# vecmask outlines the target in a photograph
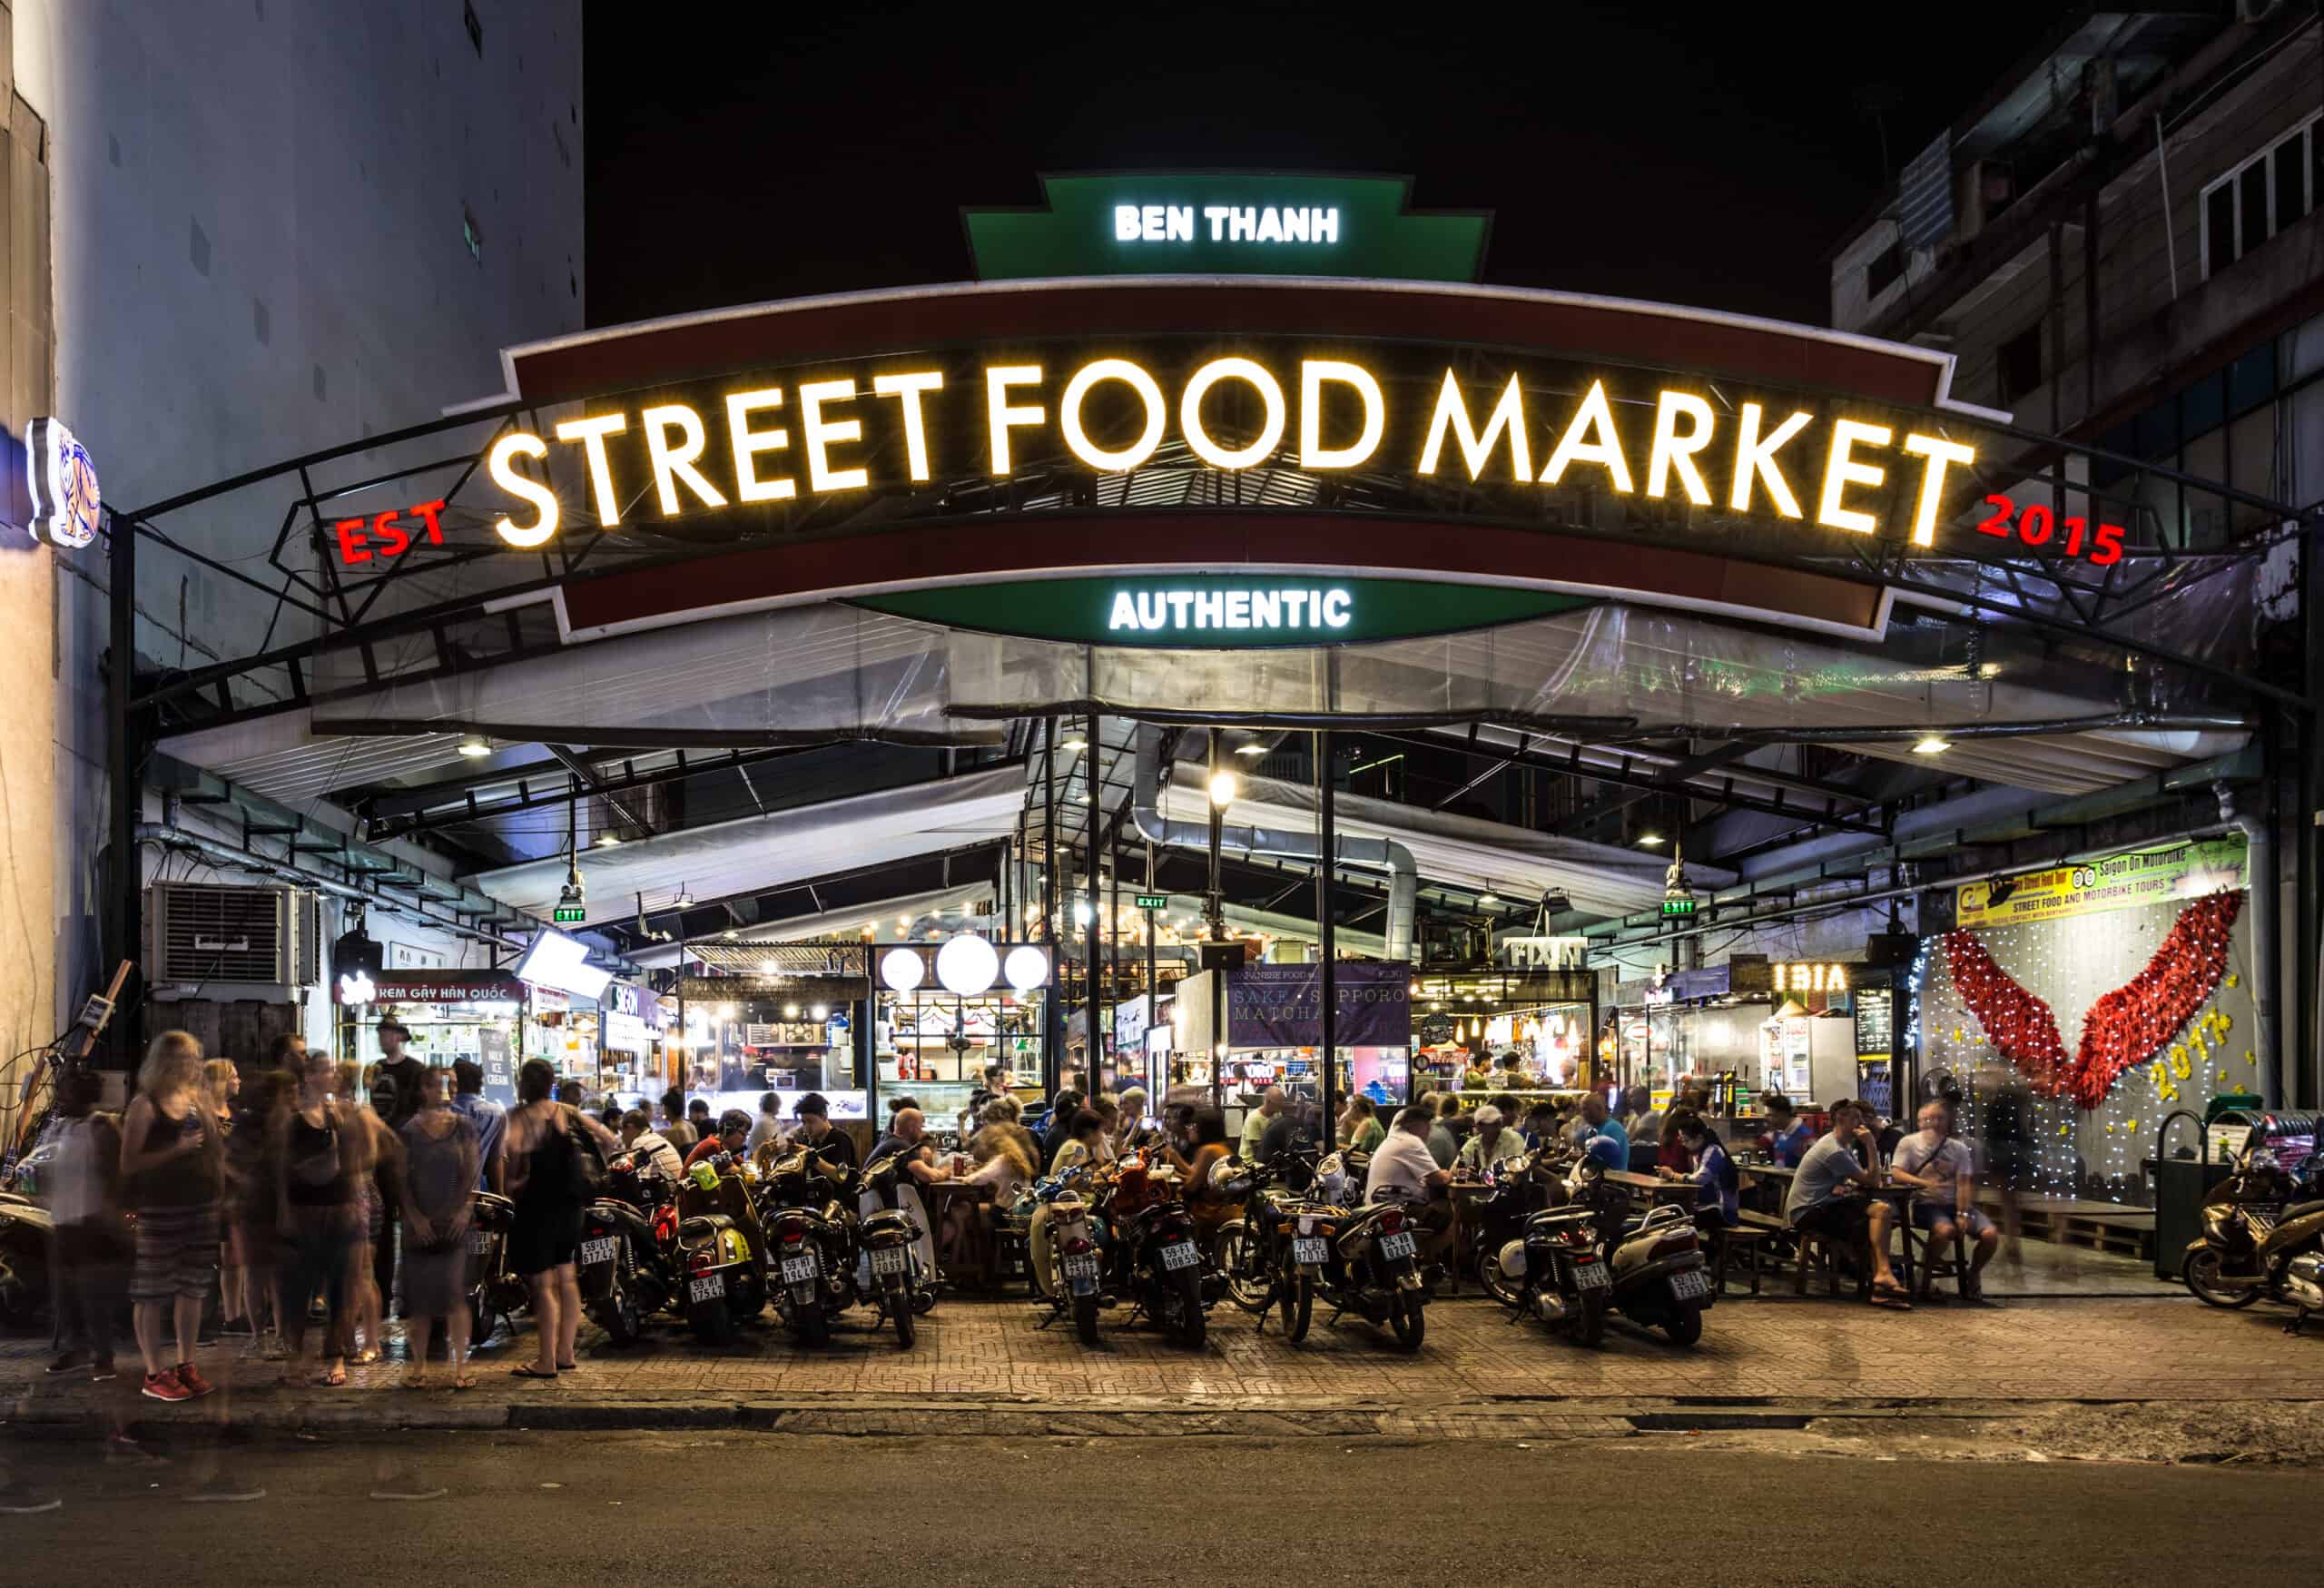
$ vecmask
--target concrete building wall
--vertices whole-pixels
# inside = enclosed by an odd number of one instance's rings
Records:
[[[7,691],[7,706],[0,711],[0,1064],[54,1035],[55,896],[53,824],[55,812],[54,706],[59,664],[55,620],[62,561],[73,554],[54,551],[12,529],[0,529],[0,678]],[[0,429],[21,439],[31,419],[51,411],[54,372],[50,312],[48,131],[31,104],[15,87],[6,40],[14,35],[15,15],[0,3],[0,291],[5,291],[5,314],[0,314]],[[0,1100],[14,1097],[23,1070],[0,1068]],[[0,1133],[13,1123],[0,1100]]]
[[[584,315],[580,17],[566,0],[448,0],[425,5],[340,0],[15,0],[16,69],[51,137],[57,339],[55,409],[92,448],[109,506],[135,507],[294,455],[424,421],[500,386],[499,348],[579,328]],[[103,656],[109,640],[103,546],[61,560],[53,759],[57,998],[74,1001],[99,973],[98,868],[105,822]],[[191,667],[307,632],[261,592],[148,546],[140,557],[136,647],[145,666]],[[229,564],[263,576],[285,503],[279,495],[172,518],[170,532]]]

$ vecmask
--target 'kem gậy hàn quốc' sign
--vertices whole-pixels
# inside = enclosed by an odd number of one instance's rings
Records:
[[[1722,403],[1682,386],[1652,384],[1617,400],[1601,376],[1576,393],[1548,399],[1515,373],[1500,385],[1462,381],[1449,363],[1424,380],[1393,383],[1350,358],[1216,356],[1165,380],[1136,359],[1107,354],[1059,368],[1028,361],[855,371],[586,413],[537,433],[512,429],[487,451],[487,477],[511,505],[491,526],[507,546],[534,549],[556,536],[566,509],[538,474],[551,460],[578,465],[598,526],[616,528],[627,515],[668,520],[834,494],[933,483],[940,470],[1002,479],[1060,449],[1077,466],[1104,476],[1146,468],[1173,435],[1194,464],[1226,473],[1286,463],[1307,474],[1403,469],[1452,484],[1596,489],[1928,547],[1970,479],[1975,448],[1947,437],[1777,399]]]

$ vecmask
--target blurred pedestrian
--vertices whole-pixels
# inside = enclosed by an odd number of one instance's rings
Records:
[[[483,1096],[483,1070],[477,1061],[461,1058],[452,1065],[455,1093],[448,1107],[468,1123],[476,1138],[479,1162],[478,1189],[498,1192],[502,1185],[501,1147],[507,1121],[507,1111],[499,1103]]]
[[[420,1109],[404,1127],[403,1207],[405,1309],[410,1346],[407,1387],[423,1386],[431,1332],[438,1319],[443,1323],[453,1389],[465,1390],[474,1385],[466,1365],[471,1321],[466,1297],[467,1238],[478,1174],[477,1134],[469,1122],[448,1105],[446,1070],[430,1068],[422,1078]]]
[[[138,1072],[138,1095],[129,1106],[123,1127],[121,1169],[128,1203],[136,1211],[131,1288],[135,1332],[145,1371],[142,1395],[162,1401],[181,1401],[208,1394],[213,1387],[194,1366],[194,1349],[203,1308],[218,1267],[222,1172],[222,1139],[202,1102],[202,1050],[197,1039],[180,1030],[155,1037]]]
[[[378,1021],[376,1031],[382,1056],[369,1081],[369,1108],[378,1123],[373,1135],[390,1150],[375,1153],[371,1204],[377,1218],[369,1257],[378,1307],[383,1311],[393,1299],[399,1196],[389,1179],[400,1160],[400,1129],[418,1110],[420,1088],[427,1065],[405,1050],[411,1034],[400,1020],[389,1015]],[[375,1330],[365,1359],[377,1360],[377,1336]]]
[[[231,1174],[222,1197],[219,1332],[240,1335],[251,1332],[246,1292],[246,1272],[233,1237]],[[230,1160],[237,1098],[241,1085],[239,1067],[231,1059],[213,1058],[203,1064],[202,1105],[207,1119],[216,1129]]]
[[[118,1200],[121,1137],[116,1120],[95,1110],[103,1082],[95,1070],[78,1067],[66,1073],[57,1088],[56,1119],[46,1135],[54,1154],[46,1175],[53,1229],[51,1278],[58,1355],[47,1366],[52,1376],[88,1369],[94,1383],[114,1379],[113,1331],[123,1298],[124,1270],[130,1249]]]
[[[670,1088],[660,1098],[660,1124],[656,1132],[682,1155],[691,1149],[698,1138],[687,1120],[684,1095],[679,1088]]]
[[[393,1179],[401,1158],[401,1139],[387,1126],[381,1110],[394,1106],[397,1081],[379,1065],[371,1066],[361,1092],[355,1091],[355,1065],[349,1061],[340,1065],[340,1083],[349,1129],[360,1155],[361,1170],[356,1189],[359,1210],[348,1295],[351,1328],[345,1342],[353,1366],[369,1366],[384,1359],[385,1319],[393,1280],[392,1262],[382,1284],[379,1254],[382,1246],[392,1246],[397,1220],[391,1206],[400,1202],[399,1185]]]
[[[280,1319],[290,1359],[282,1382],[292,1383],[320,1360],[328,1360],[316,1382],[330,1386],[344,1386],[350,1327],[349,1287],[358,1258],[357,1223],[364,1216],[357,1181],[369,1165],[362,1129],[336,1092],[339,1069],[327,1053],[307,1053],[297,1095],[277,1120],[278,1140],[270,1153],[279,1173],[277,1208],[285,1254],[279,1299]],[[310,1307],[319,1293],[326,1299],[327,1321],[316,1357],[309,1356]]]
[[[507,1249],[511,1265],[527,1280],[539,1345],[536,1361],[510,1370],[519,1378],[550,1379],[578,1367],[575,1352],[581,1311],[576,1267],[582,1214],[586,1199],[578,1132],[605,1133],[596,1120],[554,1100],[555,1071],[546,1060],[532,1058],[520,1068],[517,1081],[519,1106],[509,1114],[504,1149],[508,1185],[517,1208]],[[600,1150],[618,1148],[609,1136],[599,1143]],[[746,1116],[737,1135],[748,1133]]]
[[[239,1095],[232,1125],[226,1137],[224,1225],[228,1255],[222,1310],[245,1320],[259,1356],[278,1360],[282,1351],[278,1286],[281,1243],[278,1189],[280,1174],[272,1153],[281,1139],[279,1126],[299,1085],[295,1072],[270,1067]]]

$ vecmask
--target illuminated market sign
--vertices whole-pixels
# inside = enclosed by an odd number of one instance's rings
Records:
[[[1358,577],[1319,582],[1202,575],[1025,579],[968,585],[950,584],[851,597],[856,604],[890,614],[951,627],[1074,643],[1173,648],[1256,648],[1356,643],[1456,632],[1551,615],[1592,605],[1588,597],[1504,586]]]
[[[1213,172],[1110,173],[1043,176],[1044,204],[1029,208],[970,208],[962,213],[979,280],[991,280],[1142,273],[1323,275],[1467,282],[1480,276],[1491,222],[1490,212],[1416,211],[1411,207],[1409,177]]]
[[[1779,993],[1833,993],[1849,991],[1851,967],[1844,963],[1776,962],[1770,965],[1771,991]]]
[[[1401,469],[1445,483],[1531,490],[1588,489],[1929,546],[1977,454],[1968,443],[1871,418],[1727,397],[1678,383],[1609,390],[1610,376],[1585,372],[1573,390],[1550,394],[1514,373],[1502,383],[1464,380],[1446,362],[1415,379],[1386,383],[1370,365],[1342,357],[1256,358],[1240,352],[1209,358],[1178,374],[1113,354],[1055,363],[1022,358],[947,368],[866,369],[583,413],[538,433],[513,429],[495,439],[485,459],[489,479],[512,503],[491,526],[510,547],[544,546],[562,528],[566,510],[547,475],[574,468],[585,481],[598,525],[677,519],[811,498],[901,488],[972,472],[996,480],[1054,463],[1058,449],[1098,476],[1124,476],[1154,464],[1167,436],[1196,464],[1226,474],[1287,464],[1313,476]]]

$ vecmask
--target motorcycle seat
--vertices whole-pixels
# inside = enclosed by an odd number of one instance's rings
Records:
[[[694,1238],[711,1235],[721,1229],[733,1227],[733,1220],[724,1214],[692,1215],[680,1220],[679,1232],[682,1238]]]
[[[2281,1224],[2319,1213],[2324,1213],[2324,1200],[2311,1200],[2294,1204],[2285,1208],[2277,1222]]]

